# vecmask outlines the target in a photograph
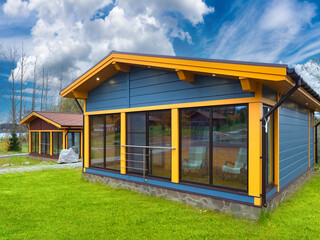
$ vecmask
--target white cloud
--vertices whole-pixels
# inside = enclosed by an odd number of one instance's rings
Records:
[[[105,56],[112,50],[175,55],[172,43],[172,38],[178,38],[192,45],[192,38],[189,32],[184,31],[170,14],[177,13],[183,18],[195,26],[203,22],[204,15],[211,13],[215,10],[208,6],[201,0],[157,0],[153,1],[143,0],[139,1],[123,0],[116,1],[108,0],[58,0],[54,1],[32,0],[27,1],[15,0],[8,0],[3,6],[3,11],[7,16],[19,18],[31,16],[36,17],[35,24],[32,28],[31,33],[32,49],[27,49],[29,66],[37,59],[38,67],[45,65],[53,89],[59,89],[59,79],[62,74],[64,82],[63,86],[67,85],[82,73]],[[32,82],[33,71],[31,67],[25,71],[25,80]],[[41,83],[42,78],[38,77],[37,83]],[[19,62],[16,71],[19,72]],[[104,12],[109,8],[109,13]]]
[[[209,41],[208,47],[211,51],[211,57],[216,58],[253,61],[270,62],[277,62],[282,61],[291,64],[305,56],[306,48],[307,45],[312,48],[308,54],[320,52],[318,45],[320,44],[320,38],[315,38],[314,47],[306,43],[310,40],[304,34],[307,29],[310,35],[315,35],[319,36],[320,29],[320,25],[312,25],[312,20],[316,14],[316,5],[308,2],[300,2],[296,0],[273,0],[269,2],[263,3],[259,1],[249,1],[245,3],[239,8],[235,8],[235,16],[234,20],[224,23],[221,27],[217,36],[213,41]]]

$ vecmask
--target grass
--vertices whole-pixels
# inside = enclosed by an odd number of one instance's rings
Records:
[[[0,148],[0,155],[9,155],[21,153],[28,153],[28,145],[26,143],[22,143],[21,147],[22,147],[21,151],[2,151]]]
[[[124,239],[318,239],[320,232],[319,222],[320,212],[320,174],[318,173],[300,189],[288,200],[281,204],[272,214],[264,214],[258,222],[246,221],[210,211],[203,211],[183,204],[148,196],[125,190],[110,188],[97,183],[93,183],[83,180],[79,169],[66,169],[62,170],[50,170],[37,172],[19,173],[0,175],[0,239]]]
[[[0,159],[0,169],[6,168],[19,167],[29,166],[36,165],[46,165],[57,164],[56,162],[52,161],[48,161],[44,162],[44,161],[40,159],[36,159],[30,158],[26,156],[22,156],[20,157],[1,158]],[[9,166],[1,167],[6,164],[11,164],[11,166]]]

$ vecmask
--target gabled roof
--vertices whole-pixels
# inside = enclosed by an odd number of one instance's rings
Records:
[[[320,110],[320,96],[311,89],[294,70],[289,68],[287,64],[276,64],[252,62],[220,60],[159,55],[142,54],[123,52],[118,52],[112,51],[109,55],[94,66],[78,78],[72,83],[60,92],[62,97],[83,99],[87,98],[88,92],[113,76],[120,71],[125,72],[129,72],[131,66],[160,69],[170,71],[176,71],[180,80],[193,82],[195,74],[220,77],[240,80],[244,90],[248,91],[252,91],[251,87],[257,82],[261,83],[277,91],[283,95],[289,91],[300,78],[302,81],[302,85],[293,97],[302,104],[308,103],[310,108]]]
[[[45,112],[35,111],[31,113],[20,122],[19,124],[25,124],[27,125],[31,123],[34,119],[39,118],[57,127],[58,128],[79,127],[83,128],[83,115],[81,114],[60,113],[58,112]]]

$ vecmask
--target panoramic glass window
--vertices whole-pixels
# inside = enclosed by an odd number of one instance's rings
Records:
[[[248,111],[247,106],[239,106],[235,105],[233,106],[229,106],[213,107],[213,115],[212,119],[213,123],[212,132],[212,144],[213,178],[213,185],[223,186],[247,190],[247,182],[248,162],[247,164],[248,154],[247,140],[248,132]]]
[[[109,114],[111,115],[106,115],[106,120],[105,127],[106,137],[105,135],[106,141],[105,155],[106,157],[106,168],[120,170],[120,118],[120,114]]]
[[[63,148],[63,133],[61,132],[53,132],[52,138],[53,144],[53,155],[59,155],[61,151]]]
[[[267,161],[267,186],[272,186],[274,183],[274,114],[272,114],[269,118],[266,127],[267,131],[266,142],[267,146],[266,147],[267,157],[266,155]],[[263,111],[265,115],[271,108],[267,106],[263,106]]]
[[[68,135],[67,147],[69,148],[72,147],[76,147],[78,151],[79,154],[81,150],[81,133],[79,132],[69,132]]]
[[[104,168],[104,128],[105,116],[90,116],[90,166],[102,168]]]
[[[210,108],[191,108],[187,109],[180,109],[181,129],[181,148],[181,179],[196,182],[205,183],[209,184],[209,144],[210,122]]]
[[[31,135],[31,151],[34,153],[39,153],[39,133],[37,132],[32,132]]]
[[[149,146],[171,147],[171,110],[164,110],[162,111],[154,111],[148,112],[148,131],[149,139],[148,137]],[[149,151],[149,174],[156,176],[166,177],[171,178],[171,149],[152,149],[152,147]]]
[[[50,153],[50,132],[41,132],[41,154],[44,154],[49,155]]]

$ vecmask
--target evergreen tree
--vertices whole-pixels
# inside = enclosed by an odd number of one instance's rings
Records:
[[[12,131],[11,135],[12,135],[9,140],[9,144],[8,151],[21,151],[22,147],[21,149],[21,144],[18,137],[17,136],[15,132],[16,131]]]

